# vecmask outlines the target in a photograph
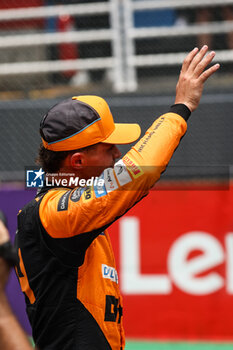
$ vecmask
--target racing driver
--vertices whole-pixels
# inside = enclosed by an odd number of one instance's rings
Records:
[[[191,112],[195,110],[199,103],[205,81],[219,68],[219,63],[207,68],[214,58],[214,51],[207,53],[208,47],[204,45],[201,50],[193,49],[184,60],[176,89],[175,103],[168,112],[156,119],[146,133],[126,155],[116,162],[121,156],[116,144],[128,144],[138,139],[140,135],[140,127],[136,124],[115,124],[110,110],[105,100],[97,96],[77,96],[61,102],[50,109],[41,121],[40,130],[42,145],[39,152],[39,161],[45,173],[74,173],[76,177],[85,181],[96,176],[102,183],[82,187],[71,183],[66,186],[45,186],[38,193],[35,198],[22,209],[18,216],[18,232],[16,236],[16,243],[19,259],[17,272],[21,287],[25,295],[27,312],[33,331],[33,338],[39,350],[123,350],[125,346],[123,326],[123,309],[114,257],[109,236],[106,229],[146,195],[165,169],[187,128],[186,122]]]

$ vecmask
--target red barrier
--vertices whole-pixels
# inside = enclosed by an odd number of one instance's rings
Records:
[[[124,296],[124,321],[127,337],[140,338],[203,340],[233,340],[232,308],[233,304],[233,185],[229,190],[197,191],[152,191],[149,196],[145,198],[109,229],[115,251],[122,292]]]
[[[9,30],[33,28],[44,28],[44,19],[25,19],[23,20],[15,20],[5,21],[1,23],[0,24],[0,29],[5,29]],[[44,5],[44,1],[40,0],[10,0],[6,1],[0,1],[0,8],[1,10],[8,9],[34,7],[42,6]]]
[[[79,57],[78,48],[78,44],[76,43],[61,43],[58,45],[59,59],[61,60],[65,60],[76,59]],[[73,18],[69,15],[58,16],[58,31],[61,32],[75,31],[74,25],[74,21]],[[63,71],[63,75],[67,77],[72,77],[78,71],[74,70]]]

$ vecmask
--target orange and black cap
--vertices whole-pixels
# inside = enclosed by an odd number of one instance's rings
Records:
[[[42,119],[40,126],[40,132],[43,144],[45,148],[54,151],[65,151],[77,149],[92,145],[101,142],[115,144],[127,144],[136,141],[140,135],[141,130],[139,124],[124,124],[114,123],[114,121],[109,106],[103,98],[97,96],[87,95],[70,98],[59,103],[52,107]]]

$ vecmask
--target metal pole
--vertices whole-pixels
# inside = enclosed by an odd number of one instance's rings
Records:
[[[124,92],[125,90],[124,73],[123,64],[122,35],[121,24],[120,9],[120,5],[119,0],[111,0],[110,7],[110,16],[111,26],[113,34],[112,43],[112,49],[114,62],[113,71],[113,89],[117,92]]]
[[[124,35],[125,41],[124,46],[125,50],[126,70],[127,90],[130,91],[134,91],[136,90],[138,85],[137,82],[137,75],[135,67],[132,63],[132,59],[135,55],[135,45],[134,38],[132,38],[130,34],[130,30],[134,28],[133,10],[131,0],[124,0]]]

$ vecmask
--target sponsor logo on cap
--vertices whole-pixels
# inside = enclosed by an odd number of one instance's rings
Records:
[[[127,169],[127,168],[122,159],[121,159],[114,165],[114,169],[117,179],[121,186],[122,186],[132,181],[132,180]]]
[[[130,171],[134,178],[136,178],[142,175],[143,173],[142,168],[141,170],[140,166],[136,165],[134,162],[129,156],[125,155],[123,158],[123,161],[126,166],[127,166],[129,171]]]
[[[112,168],[109,168],[104,170],[104,180],[107,192],[110,192],[117,189],[118,187],[118,185],[114,175],[114,172]]]

